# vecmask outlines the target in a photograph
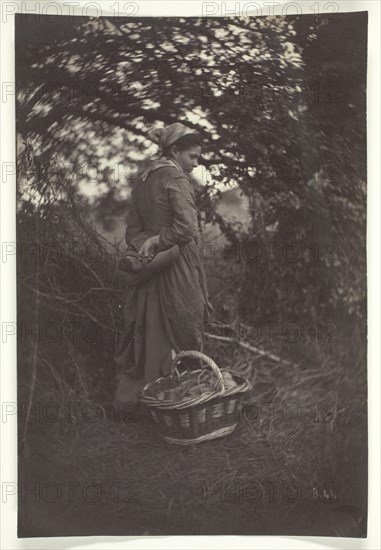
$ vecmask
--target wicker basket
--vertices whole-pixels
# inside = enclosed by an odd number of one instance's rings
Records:
[[[251,388],[251,384],[244,378],[233,371],[228,370],[237,385],[229,389],[225,389],[222,373],[214,361],[199,351],[186,350],[179,353],[172,361],[170,376],[160,378],[154,382],[146,385],[140,393],[140,401],[149,408],[158,435],[168,442],[181,445],[195,444],[225,436],[233,432],[237,424],[241,400],[244,394]],[[199,396],[180,401],[164,402],[151,395],[157,390],[167,390],[176,387],[180,376],[177,369],[180,359],[185,357],[193,357],[203,360],[213,371],[217,379],[214,389]]]

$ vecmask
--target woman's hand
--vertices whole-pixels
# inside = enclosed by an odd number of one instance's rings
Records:
[[[155,250],[159,245],[159,236],[157,235],[158,236],[151,237],[144,242],[139,251],[139,254],[142,254],[145,258],[149,257],[149,259],[152,259],[156,251]]]

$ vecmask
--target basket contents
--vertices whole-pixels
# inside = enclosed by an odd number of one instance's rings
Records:
[[[177,385],[169,389],[153,388],[150,394],[151,397],[155,397],[157,400],[165,402],[180,401],[185,401],[204,394],[214,392],[218,380],[212,371],[204,370],[199,370],[197,371],[187,371],[180,375],[178,381]],[[222,372],[225,388],[229,389],[238,385],[236,384],[229,372]]]

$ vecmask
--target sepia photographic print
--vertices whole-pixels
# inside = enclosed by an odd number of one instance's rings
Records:
[[[140,3],[129,2],[128,13],[118,13],[117,4],[94,15],[81,8],[15,14],[15,85],[3,88],[15,100],[17,179],[16,251],[17,273],[17,315],[18,537],[205,535],[267,535],[366,538],[368,534],[367,270],[367,81],[368,11],[344,12],[336,2],[303,4],[303,10],[269,12],[269,8],[223,9],[218,2],[203,2],[201,16],[146,16]]]

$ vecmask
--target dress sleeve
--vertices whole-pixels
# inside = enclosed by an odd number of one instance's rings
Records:
[[[165,250],[175,245],[183,246],[189,243],[194,237],[197,230],[197,211],[195,205],[192,186],[185,176],[173,176],[167,182],[166,187],[170,207],[173,217],[172,225],[162,227],[159,236],[159,250]]]

